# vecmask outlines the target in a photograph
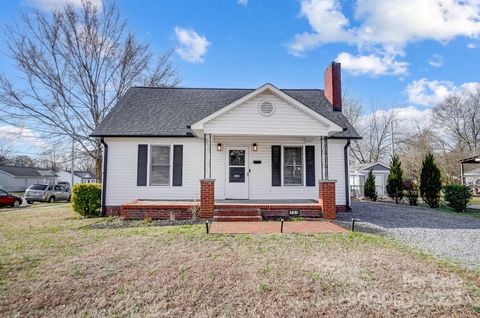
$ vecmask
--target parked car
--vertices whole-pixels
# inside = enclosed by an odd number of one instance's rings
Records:
[[[71,194],[66,188],[58,184],[54,185],[42,184],[33,184],[26,190],[25,195],[25,199],[30,205],[34,202],[47,202],[49,203],[57,201],[70,201]]]
[[[0,206],[7,206],[18,207],[22,204],[23,200],[22,198],[11,194],[5,191],[0,189]]]
[[[65,182],[61,181],[62,182],[58,182],[58,185],[60,185],[64,187],[69,191],[71,190],[71,186],[69,182]]]

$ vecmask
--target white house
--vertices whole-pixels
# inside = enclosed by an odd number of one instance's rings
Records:
[[[83,183],[95,183],[98,181],[97,180],[94,174],[90,172],[86,171],[74,171],[74,184]],[[57,173],[59,177],[59,182],[67,182],[72,185],[72,177],[71,172],[67,171],[60,171]]]
[[[376,191],[378,196],[387,196],[386,188],[388,176],[390,172],[390,168],[386,165],[379,162],[369,163],[356,165],[351,167],[349,172],[350,176],[350,183],[351,195],[354,197],[360,197],[364,195],[364,185],[368,176],[368,175],[371,170],[375,180]]]
[[[55,184],[59,178],[53,171],[49,170],[38,169],[29,167],[5,166],[0,166],[0,189],[11,192],[21,192],[26,190],[26,188],[35,183]]]
[[[103,190],[103,207],[106,214],[119,214],[125,217],[146,217],[163,218],[169,215],[166,211],[177,211],[179,218],[188,216],[188,209],[199,199],[201,217],[212,217],[215,209],[219,214],[226,209],[243,208],[246,212],[227,211],[229,216],[244,219],[255,210],[264,217],[292,215],[335,217],[335,212],[349,209],[348,150],[350,140],[361,138],[342,113],[340,63],[332,63],[325,72],[325,89],[280,89],[268,83],[254,89],[180,88],[157,88],[131,87],[91,135],[100,138],[104,146]]]

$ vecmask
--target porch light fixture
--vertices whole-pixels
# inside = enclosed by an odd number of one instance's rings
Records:
[[[256,143],[253,143],[252,148],[253,151],[256,152],[258,151],[258,147]]]
[[[223,144],[219,143],[217,145],[217,151],[222,151],[222,145]]]

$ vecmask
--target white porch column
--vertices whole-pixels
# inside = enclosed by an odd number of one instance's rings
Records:
[[[211,179],[212,161],[211,159],[212,155],[211,153],[212,149],[212,135],[210,134],[205,134],[204,137],[204,178],[207,179]]]
[[[321,180],[328,180],[328,138],[326,137],[321,136],[320,139],[320,151],[321,175],[320,173]]]

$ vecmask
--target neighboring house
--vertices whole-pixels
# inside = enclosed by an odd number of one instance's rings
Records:
[[[480,154],[472,157],[462,159],[458,161],[460,164],[460,180],[461,184],[469,185],[473,188],[477,194],[480,192],[480,168],[472,168],[473,165],[477,166],[480,162]],[[465,171],[466,167],[470,169],[466,172]]]
[[[200,217],[207,218],[214,216],[214,209],[224,210],[239,207],[260,210],[263,217],[298,214],[302,216],[318,216],[321,211],[326,218],[335,218],[335,212],[349,210],[348,149],[351,139],[361,138],[342,113],[340,63],[332,63],[325,72],[325,89],[280,89],[268,83],[254,89],[180,88],[156,88],[134,87],[129,89],[91,135],[100,138],[104,146],[103,209],[106,214],[118,214],[128,217],[167,217],[178,209],[178,217],[187,217],[192,200],[200,200]],[[232,216],[243,218],[241,211],[229,211]]]
[[[96,183],[97,181],[95,174],[92,173],[87,171],[74,171],[74,184],[83,183]],[[67,171],[61,171],[57,173],[59,177],[59,182],[68,182],[72,187],[72,177],[71,172]]]
[[[464,184],[470,186],[476,194],[480,194],[480,168],[476,168],[474,169],[463,173],[463,176]]]
[[[58,181],[58,176],[52,171],[27,167],[5,166],[0,166],[0,188],[6,191],[13,192],[18,192],[25,191],[31,184],[38,183],[54,184]]]
[[[463,174],[465,180],[465,184],[471,186],[480,186],[480,168],[475,168],[475,169],[468,171]]]
[[[368,175],[371,170],[375,180],[376,191],[378,196],[386,196],[387,194],[386,188],[388,176],[390,172],[390,168],[386,165],[379,162],[369,163],[356,165],[351,167],[349,172],[350,176],[350,185],[351,193],[352,197],[360,197],[364,196],[364,185],[368,176]]]

